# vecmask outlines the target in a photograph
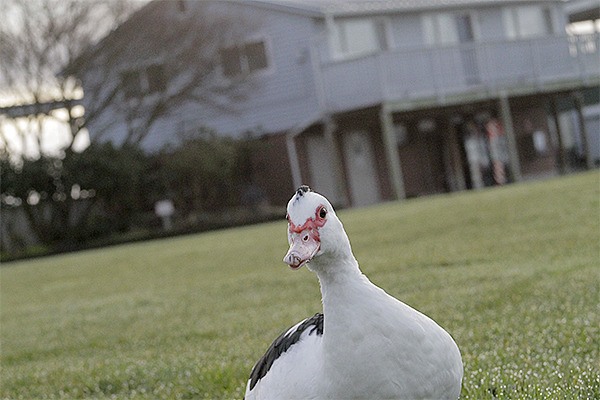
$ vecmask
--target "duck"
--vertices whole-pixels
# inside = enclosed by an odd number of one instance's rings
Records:
[[[252,369],[246,387],[245,400],[286,399],[458,399],[464,370],[460,351],[452,336],[432,319],[390,295],[370,281],[361,271],[342,223],[331,204],[326,198],[303,185],[294,193],[287,206],[288,235],[289,249],[283,260],[293,270],[298,270],[304,266],[316,274],[320,285],[323,310],[287,329],[274,341]]]

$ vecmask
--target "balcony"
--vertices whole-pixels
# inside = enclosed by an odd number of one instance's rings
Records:
[[[445,47],[435,47],[406,50],[389,50],[350,60],[321,62],[320,71],[325,106],[329,112],[342,112],[372,106],[386,102],[393,102],[407,109],[419,106],[433,106],[492,98],[503,92],[513,95],[574,89],[578,87],[600,83],[600,64],[599,60],[600,34],[576,36],[550,36],[526,40],[495,42],[478,42]]]

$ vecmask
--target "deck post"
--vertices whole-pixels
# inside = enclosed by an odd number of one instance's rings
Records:
[[[332,166],[335,185],[334,189],[337,193],[342,202],[342,206],[347,207],[349,204],[347,187],[343,170],[341,153],[335,136],[335,132],[337,128],[335,121],[330,117],[324,118],[323,129],[323,133],[324,137],[332,155],[333,166]]]
[[[399,155],[398,146],[394,129],[392,114],[384,104],[380,111],[380,120],[387,164],[389,174],[389,178],[392,188],[393,199],[398,200],[406,198],[406,196]]]
[[[567,162],[566,155],[560,122],[558,109],[556,104],[557,100],[553,95],[549,99],[550,109],[555,127],[558,147],[558,157],[557,157],[559,173],[561,174],[565,174],[567,169]]]
[[[509,102],[508,96],[505,92],[501,92],[500,95],[499,102],[501,117],[505,134],[507,139],[509,158],[510,168],[513,181],[518,182],[522,180],[521,167],[519,158],[517,142],[514,130],[514,127]]]
[[[586,169],[590,170],[594,168],[594,162],[590,153],[590,148],[588,140],[587,129],[585,123],[585,119],[583,113],[583,104],[584,106],[583,96],[581,92],[577,91],[572,93],[572,97],[574,101],[577,116],[579,127],[581,142],[583,148],[583,152],[585,163]]]

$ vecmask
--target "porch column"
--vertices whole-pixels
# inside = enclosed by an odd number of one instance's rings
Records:
[[[460,153],[460,149],[461,145],[456,125],[453,121],[454,117],[448,117],[446,121],[447,127],[447,131],[444,137],[444,161],[446,173],[449,177],[447,180],[450,185],[451,191],[462,191],[467,189],[467,186],[463,170]]]
[[[300,165],[295,141],[296,135],[290,134],[286,134],[286,143],[291,172],[292,173],[293,187],[296,188],[300,187],[302,184],[301,168]]]
[[[285,134],[286,144],[294,188],[295,189],[299,187],[303,184],[302,179],[302,174],[300,162],[298,155],[296,143],[296,138],[304,131],[314,123],[324,118],[319,111],[318,113],[311,115],[291,129]]]
[[[556,97],[552,96],[549,98],[550,108],[555,127],[558,145],[558,166],[560,174],[565,174],[566,172],[567,163],[564,145],[560,124],[559,115],[557,106],[556,101],[557,101]]]
[[[583,96],[581,92],[575,92],[571,94],[574,101],[578,122],[581,139],[586,167],[586,169],[590,170],[594,168],[593,160],[591,155],[588,141],[587,130],[585,124],[585,119],[583,113]]]
[[[346,207],[350,205],[346,183],[342,165],[342,157],[335,136],[335,131],[337,127],[333,119],[328,118],[324,121],[323,130],[324,136],[332,156],[331,158],[332,162],[332,172],[335,184],[335,188],[334,188],[342,202],[342,205]]]
[[[512,176],[514,181],[518,182],[522,180],[522,176],[517,144],[509,102],[508,95],[504,92],[500,94],[499,102],[501,117],[505,134],[507,139],[510,167]]]
[[[406,198],[405,190],[397,142],[393,122],[392,114],[384,104],[380,111],[380,120],[384,145],[389,176],[392,188],[393,198],[397,200]]]

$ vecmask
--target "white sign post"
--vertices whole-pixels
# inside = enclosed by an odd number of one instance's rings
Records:
[[[166,200],[161,200],[155,203],[155,207],[154,207],[156,215],[162,219],[163,229],[168,231],[172,229],[172,216],[174,215],[175,209],[173,202],[168,199],[164,199]]]

